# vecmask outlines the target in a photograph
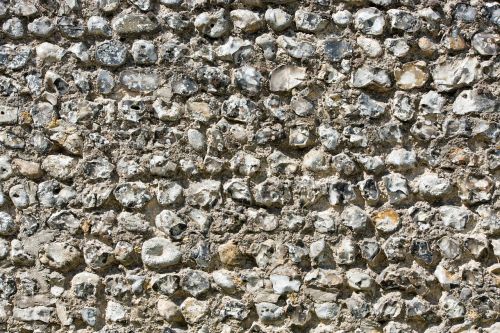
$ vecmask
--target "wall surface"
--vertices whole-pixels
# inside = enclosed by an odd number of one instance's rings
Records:
[[[419,0],[10,0],[0,0],[0,332],[286,333],[380,332],[385,333],[500,332],[500,85],[500,3],[495,1]]]

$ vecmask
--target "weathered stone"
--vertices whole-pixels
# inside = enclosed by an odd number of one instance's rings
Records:
[[[149,65],[153,64],[157,61],[158,57],[156,48],[154,44],[150,41],[144,40],[136,40],[133,44],[131,50],[132,55],[135,63],[143,65]]]
[[[9,37],[14,39],[18,39],[24,37],[25,33],[25,29],[23,23],[19,18],[15,17],[7,20],[3,23],[2,27],[2,31]]]
[[[390,88],[392,84],[388,74],[385,70],[377,68],[373,68],[364,66],[353,72],[351,80],[353,87],[358,88],[365,88],[380,89],[384,90]]]
[[[243,9],[238,9],[230,11],[230,16],[233,26],[236,30],[249,33],[259,31],[263,26],[263,21],[261,17],[256,13],[252,11]]]
[[[471,43],[472,47],[481,55],[488,56],[492,56],[498,54],[498,45],[500,42],[500,37],[498,34],[482,33],[478,33],[473,36]]]
[[[500,107],[498,102],[493,99],[490,99],[488,96],[480,94],[474,90],[464,90],[457,96],[453,104],[453,112],[459,115],[463,115],[471,113],[496,112],[498,111]]]
[[[352,20],[352,14],[350,11],[346,10],[340,10],[332,14],[332,18],[334,23],[341,26],[345,26],[349,24]]]
[[[436,66],[431,72],[435,86],[438,91],[450,91],[455,89],[473,84],[479,77],[479,62],[477,58],[465,57],[466,58],[448,60],[438,64]]]
[[[274,292],[279,294],[283,294],[291,292],[298,292],[300,288],[300,284],[301,284],[299,280],[293,280],[288,276],[284,275],[272,274],[274,275],[270,275],[270,279],[273,286]]]
[[[375,58],[380,56],[383,52],[383,50],[379,42],[375,39],[370,38],[362,36],[358,36],[360,37],[357,37],[356,41],[359,47],[370,57],[371,57]]]
[[[113,248],[106,244],[100,241],[96,240],[90,240],[85,243],[83,253],[86,265],[95,270],[101,270],[106,268],[112,265],[115,261],[113,253]]]
[[[288,28],[292,21],[292,16],[283,10],[278,8],[269,8],[265,13],[265,19],[268,25],[274,30],[278,32],[282,31]]]
[[[205,272],[201,271],[191,270],[189,269],[182,272],[182,276],[180,282],[180,287],[194,297],[197,297],[205,293],[210,289],[209,274]]]
[[[157,303],[157,309],[160,316],[164,318],[167,322],[173,322],[180,321],[182,320],[182,316],[180,310],[180,308],[175,303],[170,300],[164,298],[160,298]]]
[[[57,25],[59,28],[59,30],[65,37],[74,39],[82,37],[85,31],[84,24],[83,20],[78,18],[67,16],[61,16],[57,21]]]
[[[190,297],[187,297],[180,306],[180,309],[183,316],[187,323],[191,324],[195,324],[201,321],[209,310],[208,305],[206,301],[200,301]]]
[[[370,35],[380,35],[384,32],[385,20],[383,14],[378,9],[373,7],[364,8],[357,11],[354,16],[354,24],[355,28],[363,33]]]
[[[407,63],[403,64],[401,68],[395,69],[394,73],[396,81],[399,88],[406,90],[422,87],[426,82],[428,78],[428,75],[425,69],[426,67],[426,63],[422,61],[411,63]]]
[[[278,92],[281,91],[289,91],[299,86],[303,83],[306,78],[305,68],[293,66],[285,65],[275,69],[271,72],[270,83],[270,90]]]
[[[127,50],[125,46],[121,42],[117,41],[106,41],[101,43],[96,46],[96,60],[102,65],[114,67],[122,65],[125,63],[127,55]]]
[[[32,51],[30,47],[17,46],[10,44],[5,44],[0,47],[0,66],[8,68],[14,70],[18,70],[26,66],[30,58]]]
[[[127,183],[123,183],[118,185],[113,192],[115,197],[122,206],[129,208],[141,208],[152,198],[147,187],[144,183],[140,182],[129,182]]]
[[[217,38],[221,37],[227,33],[229,29],[229,22],[225,15],[224,9],[221,9],[212,13],[204,12],[198,15],[195,20],[194,23],[195,28],[202,33],[212,38]]]
[[[111,24],[113,30],[120,35],[122,35],[150,33],[156,30],[159,25],[148,16],[144,14],[136,13],[129,13],[125,11],[118,15],[113,19]]]
[[[129,0],[0,1],[0,128],[0,332],[110,331],[192,332],[382,332],[386,333],[497,332],[500,243],[498,171],[500,167],[498,103],[500,5],[496,1],[326,0]]]
[[[341,39],[330,39],[323,42],[324,53],[326,58],[331,61],[339,61],[347,57],[351,57],[353,50],[351,45],[348,41]]]
[[[171,242],[164,238],[156,237],[157,238],[152,238],[144,242],[142,248],[141,257],[144,264],[149,268],[156,270],[160,270],[176,264],[180,262],[182,254],[180,250]]]
[[[261,302],[263,303],[258,303],[255,305],[256,309],[258,315],[260,320],[264,322],[271,322],[276,321],[283,318],[284,313],[284,309],[274,304],[265,302]]]
[[[129,90],[137,92],[147,92],[152,91],[157,89],[159,85],[159,78],[157,74],[153,72],[149,72],[141,70],[125,70],[120,73],[120,80],[121,84],[125,86]]]
[[[471,218],[469,210],[464,207],[444,205],[444,206],[439,207],[438,211],[440,215],[440,221],[444,226],[451,227],[457,230],[461,230],[465,229],[467,223]]]
[[[53,242],[55,243],[46,244],[41,250],[39,254],[40,261],[44,264],[54,269],[66,272],[74,269],[77,265],[81,263],[82,259],[81,253],[78,249],[71,245],[59,242]]]
[[[302,10],[297,10],[294,16],[296,28],[307,32],[318,32],[322,30],[327,26],[328,22],[326,19],[322,18],[319,14]]]
[[[251,95],[255,95],[259,93],[261,89],[264,78],[261,74],[255,67],[245,66],[238,69],[234,72],[234,79],[237,86],[245,93]]]
[[[44,159],[41,166],[43,170],[53,177],[61,180],[65,180],[70,179],[73,175],[77,164],[77,160],[69,156],[63,155],[51,155]]]
[[[411,12],[397,9],[391,9],[386,12],[389,16],[392,29],[398,30],[402,30],[408,32],[417,32],[420,28],[420,23],[419,19],[415,16]]]
[[[98,16],[91,16],[87,21],[87,31],[91,34],[98,36],[107,37],[111,37],[112,33],[112,31],[111,27],[109,23],[105,18]]]

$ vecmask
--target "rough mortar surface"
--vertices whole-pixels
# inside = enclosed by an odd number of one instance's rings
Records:
[[[205,333],[416,333],[500,333],[500,85],[500,2],[479,0],[0,0],[0,332]]]

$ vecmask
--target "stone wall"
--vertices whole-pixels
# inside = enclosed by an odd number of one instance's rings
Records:
[[[500,332],[500,162],[499,89],[500,3],[475,0],[27,0],[0,0],[0,332],[132,332],[165,333],[312,332],[381,332],[385,333]]]

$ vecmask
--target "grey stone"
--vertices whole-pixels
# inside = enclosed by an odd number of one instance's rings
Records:
[[[266,10],[264,17],[267,23],[272,29],[278,32],[282,31],[288,28],[292,21],[292,16],[283,10],[278,8],[270,8]]]
[[[31,57],[32,51],[30,47],[18,46],[10,44],[5,44],[0,47],[0,65],[13,70],[18,70],[26,66]]]
[[[345,10],[340,10],[332,14],[332,18],[334,23],[341,26],[345,26],[351,23],[352,21],[352,14],[350,11],[343,9]]]
[[[470,211],[464,207],[456,206],[445,205],[438,208],[438,210],[440,217],[440,222],[445,226],[453,228],[457,230],[461,230],[465,229],[467,223],[471,218]]]
[[[54,312],[54,308],[45,306],[36,306],[32,307],[22,308],[15,307],[12,312],[12,316],[17,320],[25,322],[33,322],[38,321],[46,323],[49,323]]]
[[[140,182],[126,182],[118,185],[113,192],[115,197],[122,206],[129,208],[141,208],[152,198],[147,187],[144,183]]]
[[[408,32],[417,32],[420,28],[420,22],[418,18],[414,15],[411,12],[397,9],[391,9],[386,12],[389,16],[392,29],[398,30],[402,30]]]
[[[301,85],[306,78],[306,73],[305,68],[287,65],[276,68],[272,71],[270,79],[270,90],[276,92],[285,91],[289,91]]]
[[[21,38],[25,36],[25,28],[23,22],[18,18],[16,16],[5,21],[2,26],[2,30],[5,34],[11,38],[16,39],[17,39]]]
[[[187,292],[194,297],[197,297],[205,293],[210,289],[209,274],[205,272],[201,271],[193,270],[186,270],[181,272],[182,278],[181,276],[180,284],[181,288]]]
[[[487,33],[481,32],[474,35],[471,42],[472,47],[481,55],[486,56],[492,56],[498,54],[498,46],[497,46],[500,41],[500,36],[497,34]]]
[[[98,321],[101,314],[100,313],[99,309],[92,307],[83,307],[80,312],[82,319],[87,325],[94,326],[96,325]]]
[[[318,32],[322,30],[327,26],[328,22],[326,19],[322,18],[320,14],[298,9],[295,13],[294,18],[297,29],[308,32]]]
[[[479,76],[479,59],[472,57],[465,57],[461,59],[454,59],[446,60],[436,65],[433,71],[431,72],[436,88],[439,92],[444,91],[450,91],[460,87],[469,86],[477,80]]]
[[[254,95],[258,94],[261,90],[262,84],[265,78],[261,74],[255,67],[245,66],[238,69],[234,72],[234,79],[237,86],[245,93],[250,95]]]
[[[157,89],[159,85],[159,79],[158,75],[154,72],[145,71],[141,70],[125,70],[120,73],[120,80],[121,84],[125,86],[129,90],[137,92],[147,92],[152,91]]]
[[[499,110],[499,104],[496,100],[492,99],[485,95],[480,94],[474,90],[464,90],[457,96],[453,104],[453,112],[459,115],[463,115],[471,113],[496,112]]]
[[[201,13],[195,18],[194,25],[197,30],[206,35],[212,38],[217,38],[221,37],[226,34],[229,30],[230,26],[229,21],[226,17],[224,9],[220,9],[217,11],[212,13],[206,12]]]
[[[60,31],[65,37],[74,39],[82,37],[85,31],[84,24],[83,20],[78,18],[67,16],[61,16],[57,21],[57,25]]]
[[[124,35],[145,34],[150,33],[156,30],[159,24],[153,20],[148,16],[144,14],[124,11],[113,18],[111,24],[113,31],[120,35]]]
[[[120,4],[120,0],[98,0],[97,2],[98,8],[102,11],[106,13],[112,12],[116,10]]]
[[[124,322],[127,320],[128,314],[127,309],[121,304],[117,302],[113,301],[109,301],[106,308],[105,313],[105,319],[114,322]]]
[[[383,33],[385,25],[385,20],[383,15],[381,11],[373,7],[364,8],[357,11],[354,16],[354,24],[355,28],[363,33],[370,35],[380,35]]]
[[[100,16],[91,16],[87,21],[87,29],[88,33],[89,33],[96,36],[107,37],[111,37],[112,33],[112,30],[108,20]]]
[[[149,65],[153,64],[157,61],[158,57],[156,48],[154,44],[150,41],[144,40],[136,40],[133,44],[131,50],[132,55],[135,63],[142,65]]]
[[[143,243],[141,255],[142,260],[145,266],[149,268],[154,270],[158,270],[166,268],[170,266],[175,265],[181,261],[182,252],[172,243],[166,239],[160,237],[156,237],[148,240]]]
[[[299,280],[295,280],[290,277],[285,275],[273,274],[270,277],[271,282],[273,285],[274,292],[278,294],[283,294],[291,292],[298,292],[301,284]]]
[[[125,63],[127,55],[127,48],[121,42],[117,41],[104,41],[106,42],[99,43],[96,47],[96,52],[95,56],[97,61],[102,65],[107,66],[114,67],[122,65]]]
[[[274,304],[266,302],[256,303],[255,307],[260,320],[264,322],[271,322],[276,321],[283,318],[284,313],[284,309]]]
[[[385,70],[379,68],[363,66],[353,72],[351,80],[353,87],[358,88],[379,89],[384,90],[390,88],[392,84],[391,80],[388,74]]]
[[[331,61],[339,61],[343,59],[352,55],[353,50],[352,46],[348,40],[342,39],[329,39],[324,41],[323,45],[325,57]]]
[[[244,32],[248,33],[255,32],[259,30],[263,27],[263,21],[259,14],[249,10],[243,9],[235,9],[230,12],[230,18],[233,24],[234,29]]]

